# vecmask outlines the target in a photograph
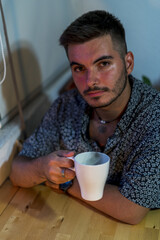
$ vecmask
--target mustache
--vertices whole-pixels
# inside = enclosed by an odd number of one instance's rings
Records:
[[[84,90],[83,94],[86,95],[91,92],[99,90],[97,91],[104,91],[108,92],[111,90],[109,88],[105,87],[99,87],[95,86],[94,88],[89,88],[86,90]]]

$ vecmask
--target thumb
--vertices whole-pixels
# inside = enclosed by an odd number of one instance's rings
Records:
[[[75,152],[73,151],[61,150],[57,152],[57,155],[60,157],[73,157],[75,154]]]
[[[74,151],[71,151],[67,153],[64,155],[67,157],[72,157],[76,154],[75,153]]]

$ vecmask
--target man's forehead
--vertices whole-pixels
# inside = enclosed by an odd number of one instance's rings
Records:
[[[112,39],[110,35],[108,34],[105,35],[97,37],[94,38],[84,42],[71,43],[68,45],[68,49],[71,48],[73,48],[79,46],[83,46],[87,45],[87,46],[91,44],[91,45],[95,44],[94,45],[96,44],[99,45],[97,44],[101,45],[101,43],[107,44],[111,43],[109,44],[112,45]]]
[[[82,58],[93,58],[95,60],[100,57],[104,55],[108,56],[112,55],[111,53],[114,49],[113,50],[113,45],[110,36],[107,35],[105,36],[93,39],[84,43],[72,44],[71,43],[68,47],[68,56],[70,61],[77,61],[77,59]]]

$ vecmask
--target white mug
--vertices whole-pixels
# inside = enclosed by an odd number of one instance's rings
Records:
[[[95,201],[101,199],[103,196],[104,187],[108,176],[110,159],[109,156],[103,153],[97,152],[86,152],[78,154],[74,157],[75,169],[76,175],[80,186],[81,194],[81,195],[83,199],[91,201]]]

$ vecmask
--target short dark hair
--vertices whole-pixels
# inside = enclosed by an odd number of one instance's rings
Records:
[[[90,11],[84,14],[78,18],[68,26],[61,36],[59,40],[61,45],[65,48],[66,52],[67,52],[69,43],[70,44],[80,44],[86,42],[95,38],[103,36],[109,34],[111,37],[114,47],[119,53],[121,57],[125,57],[124,56],[127,52],[127,46],[125,38],[125,32],[124,28],[119,19],[118,19],[114,16],[108,12],[101,10],[96,10],[94,11]]]

